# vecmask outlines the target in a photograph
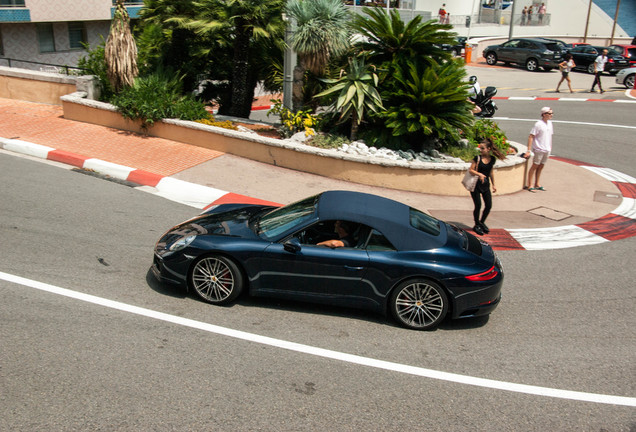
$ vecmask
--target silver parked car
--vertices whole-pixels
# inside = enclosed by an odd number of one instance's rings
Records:
[[[616,75],[616,83],[624,85],[626,88],[630,89],[634,88],[634,84],[636,75],[636,66],[620,70]]]

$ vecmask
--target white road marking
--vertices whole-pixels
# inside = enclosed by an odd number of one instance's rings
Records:
[[[596,123],[586,122],[570,121],[556,120],[552,120],[553,123],[570,124],[581,125],[594,126],[598,126],[616,128],[636,129],[636,126],[623,125],[609,124]],[[493,117],[492,120],[503,120],[514,121],[533,122],[533,123],[537,121],[537,119],[512,118],[508,117]]]
[[[114,309],[138,315],[233,338],[335,360],[396,372],[462,384],[534,395],[596,403],[636,407],[636,397],[615,396],[558,389],[513,383],[438,371],[339,352],[235,330],[147,309],[63,288],[5,273],[0,271],[0,279],[13,283],[55,294]]]

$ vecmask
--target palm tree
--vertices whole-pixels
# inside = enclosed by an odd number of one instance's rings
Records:
[[[294,19],[296,27],[290,43],[292,48],[298,55],[300,61],[294,76],[303,76],[306,70],[318,77],[324,76],[325,70],[331,58],[343,55],[349,49],[351,33],[349,27],[350,15],[342,0],[290,0],[286,9],[287,13]],[[293,103],[295,109],[301,109],[303,89],[298,88],[303,80],[295,80],[294,98]]]
[[[414,61],[419,64],[428,65],[445,61],[451,58],[451,54],[441,49],[441,44],[454,44],[455,34],[448,31],[453,27],[447,24],[440,24],[432,20],[422,23],[421,15],[415,17],[406,25],[397,10],[393,9],[389,15],[383,8],[365,8],[364,12],[367,16],[358,15],[353,24],[354,30],[362,36],[355,46],[356,50],[367,55],[369,61],[379,66],[382,65],[386,66],[390,63],[402,63],[406,61]]]
[[[130,87],[134,84],[134,80],[138,73],[137,62],[137,47],[130,30],[129,16],[122,0],[117,0],[116,7],[108,38],[105,45],[105,57],[107,65],[107,76],[114,90],[118,92],[126,86]]]
[[[282,17],[282,11],[286,0],[201,0],[193,3],[196,9],[194,17],[174,17],[167,20],[173,22],[184,28],[194,31],[196,35],[211,37],[221,40],[232,50],[231,95],[231,104],[228,114],[233,116],[248,118],[250,114],[256,81],[257,71],[253,71],[253,63],[250,57],[255,43],[261,40],[282,38],[285,26]]]
[[[341,123],[351,118],[351,124],[350,139],[355,140],[357,136],[358,127],[363,120],[366,109],[376,112],[383,109],[382,100],[376,88],[378,84],[379,78],[375,71],[370,71],[373,67],[366,64],[364,58],[351,58],[347,71],[342,71],[339,79],[324,79],[323,81],[329,84],[335,84],[330,88],[314,97],[316,98],[326,96],[338,92],[338,96],[333,105],[336,111],[341,112],[340,119]]]

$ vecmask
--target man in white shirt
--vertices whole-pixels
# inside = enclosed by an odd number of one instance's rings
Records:
[[[601,82],[600,78],[604,70],[606,64],[608,60],[607,53],[608,55],[608,50],[604,49],[601,55],[597,56],[594,63],[595,77],[592,87],[590,91],[595,93],[595,87],[598,83],[599,90],[600,88],[600,93],[604,93]]]
[[[537,121],[531,131],[528,140],[528,150],[534,152],[533,162],[528,173],[528,182],[523,188],[530,191],[540,190],[538,191],[545,191],[544,187],[540,185],[539,181],[541,173],[549,157],[551,151],[552,145],[553,125],[551,120],[553,115],[553,110],[549,107],[543,107],[541,110],[541,120]],[[535,177],[534,187],[532,185],[533,177]]]

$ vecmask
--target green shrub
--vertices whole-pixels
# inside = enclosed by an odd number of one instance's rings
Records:
[[[126,119],[140,119],[144,128],[161,119],[174,118],[184,120],[197,120],[209,117],[204,104],[188,95],[182,95],[180,78],[176,76],[170,76],[163,73],[155,73],[148,76],[136,78],[134,86],[126,88],[120,93],[114,96],[111,101]]]
[[[315,133],[315,128],[317,124],[317,118],[313,115],[312,115],[310,110],[294,112],[283,106],[281,100],[272,100],[275,106],[268,111],[268,116],[272,114],[280,116],[281,126],[278,131],[284,138],[288,138],[298,132],[303,131],[305,132],[305,136],[313,136]]]
[[[469,141],[476,147],[483,139],[488,138],[506,155],[510,145],[505,134],[494,121],[487,119],[480,119],[473,124],[472,133],[468,137]]]
[[[78,60],[78,67],[83,70],[82,74],[95,76],[97,78],[100,85],[100,101],[108,102],[114,94],[113,89],[107,77],[107,66],[105,58],[105,42],[102,36],[101,39],[101,43],[95,48],[91,50],[89,44],[84,44],[84,49],[89,53]]]

